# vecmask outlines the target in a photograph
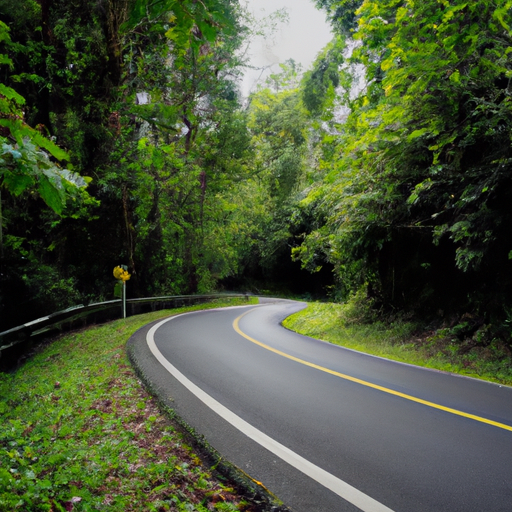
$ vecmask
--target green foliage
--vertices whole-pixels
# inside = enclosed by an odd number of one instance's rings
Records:
[[[300,208],[314,208],[325,224],[305,236],[304,244],[294,252],[307,268],[316,268],[323,259],[335,264],[344,297],[367,281],[371,294],[388,305],[421,309],[475,307],[484,303],[489,312],[501,308],[500,301],[512,301],[510,271],[507,260],[510,249],[510,166],[512,155],[509,134],[512,120],[510,97],[511,62],[510,57],[511,32],[506,14],[510,6],[507,1],[488,2],[394,1],[379,2],[363,1],[357,9],[348,2],[318,2],[333,13],[339,8],[343,35],[350,26],[343,20],[352,19],[358,23],[352,34],[357,44],[337,61],[344,92],[338,97],[350,111],[346,122],[336,124],[334,115],[319,147],[323,154],[317,168],[324,181],[314,186]],[[307,106],[318,117],[325,116],[324,77],[329,77],[326,57],[319,58],[317,69],[307,76],[303,86]],[[345,79],[345,70],[363,71],[366,85],[356,93]],[[491,300],[481,300],[484,292]]]
[[[251,95],[250,102],[248,126],[253,135],[253,144],[256,149],[256,155],[255,169],[266,182],[271,196],[277,200],[281,200],[290,195],[298,183],[303,171],[303,159],[305,154],[308,123],[297,90],[286,90],[282,92],[273,93],[267,88]]]
[[[290,83],[290,74],[295,72],[293,66],[284,66],[282,74],[273,76],[276,92],[266,89],[262,89],[251,95],[248,111],[248,127],[252,136],[251,143],[254,149],[254,158],[252,164],[254,179],[246,186],[251,198],[252,233],[251,257],[246,259],[252,268],[259,267],[265,273],[272,274],[274,268],[278,268],[282,260],[289,261],[289,245],[293,238],[291,231],[291,213],[295,196],[303,183],[307,150],[308,123],[297,89],[286,89]]]
[[[124,31],[133,30],[146,23],[157,23],[166,27],[165,35],[173,44],[178,55],[185,55],[189,49],[197,52],[204,43],[214,43],[219,37],[234,34],[236,25],[234,14],[234,5],[231,1],[209,0],[202,2],[169,0],[158,2],[150,2],[146,0],[136,0],[132,5],[128,19],[122,27]]]
[[[405,8],[391,2],[379,8],[365,3],[358,12],[360,17],[358,37],[366,40],[357,53],[371,72],[370,62],[377,47],[383,50],[383,56],[380,66],[384,74],[381,84],[385,96],[359,121],[357,142],[353,147],[361,162],[382,162],[385,170],[378,173],[389,183],[407,181],[415,190],[408,199],[410,207],[410,222],[420,225],[431,223],[436,224],[436,233],[448,232],[458,249],[457,266],[463,270],[476,269],[485,250],[492,238],[493,226],[501,214],[488,208],[493,193],[503,186],[510,153],[509,140],[499,132],[511,121],[507,91],[510,66],[507,54],[511,34],[500,21],[500,5],[492,6],[486,2],[456,3],[448,7],[435,2],[412,3]],[[377,26],[374,20],[380,16],[383,21]],[[373,144],[373,155],[365,154]],[[398,200],[403,201],[401,192]]]
[[[295,275],[298,265],[313,273],[312,282],[320,283],[333,267],[337,283],[329,291],[336,300],[346,299],[362,288],[380,310],[405,307],[430,314],[442,311],[487,309],[490,317],[503,318],[503,305],[512,304],[510,181],[511,78],[509,1],[486,2],[317,0],[317,6],[326,10],[337,34],[306,74],[290,60],[250,97],[245,111],[239,103],[237,87],[244,35],[260,33],[237,2],[225,0],[149,2],[145,0],[27,2],[25,11],[11,0],[1,0],[6,25],[1,25],[0,135],[2,187],[10,192],[2,201],[4,252],[2,278],[12,292],[31,288],[23,276],[32,273],[35,282],[50,286],[42,277],[46,273],[58,283],[57,302],[111,298],[110,269],[121,260],[131,272],[130,293],[138,295],[208,291],[224,283],[237,283],[245,272],[258,279]],[[42,213],[36,197],[41,196],[62,218]],[[81,194],[90,178],[94,178],[88,189],[95,200]]]
[[[331,22],[334,28],[343,33],[349,33],[357,27],[357,19],[356,12],[358,8],[363,2],[362,0],[315,0],[316,6],[325,10],[328,18]]]
[[[267,87],[277,92],[284,90],[292,90],[297,88],[300,82],[302,75],[302,67],[300,63],[296,63],[293,59],[288,59],[285,63],[279,64],[281,71],[278,73],[272,73],[266,78],[265,83]]]
[[[28,139],[16,145],[9,144],[5,138],[0,138],[1,147],[0,160],[0,166],[2,166],[2,184],[8,191],[17,196],[28,190],[35,189],[48,206],[57,213],[61,213],[66,204],[67,198],[77,195],[81,188],[85,188],[91,180],[80,176],[66,169],[61,169],[55,166],[50,160],[47,153],[41,150]],[[18,134],[17,129],[11,130],[12,135]]]
[[[2,279],[5,292],[17,297],[17,290],[33,289],[32,283],[47,286],[42,276],[50,274],[69,291],[67,304],[112,298],[109,276],[114,265],[124,260],[133,275],[128,292],[136,296],[208,291],[237,267],[237,250],[227,256],[226,239],[210,237],[211,232],[221,236],[222,207],[234,184],[247,176],[248,138],[244,116],[238,112],[237,91],[232,78],[240,62],[235,56],[245,29],[238,20],[242,13],[235,2],[213,0],[206,2],[129,2],[122,0],[31,3],[24,13],[14,1],[2,0],[2,9],[13,36],[8,49],[14,66],[11,73],[3,72],[2,115],[15,132],[16,141],[9,139],[3,147],[4,183],[13,193],[7,200],[3,196],[3,217],[6,234]],[[95,200],[67,201],[68,210],[63,210],[63,200],[75,188],[91,181],[56,166],[56,159],[66,159],[79,174],[95,177],[89,189]],[[29,191],[35,190],[64,217],[39,220],[40,212]],[[20,113],[22,107],[34,131],[19,119],[6,117]],[[55,301],[42,304],[43,313],[50,313]],[[29,171],[34,163],[43,170],[38,175]],[[22,277],[30,272],[35,278],[28,283]],[[55,293],[60,305],[66,293]]]
[[[343,52],[345,48],[344,41],[338,37],[333,40],[323,51],[317,58],[311,71],[306,72],[302,81],[302,97],[305,107],[314,117],[325,116],[334,105],[336,94],[336,90],[340,83],[340,68],[343,63]]]
[[[7,189],[11,193],[18,196],[27,190],[36,190],[49,207],[58,213],[62,213],[68,197],[78,196],[91,180],[68,170],[60,168],[50,160],[50,155],[58,160],[69,160],[67,153],[24,122],[22,108],[25,103],[25,99],[11,88],[0,83],[0,125],[3,129],[0,136],[0,185]],[[7,45],[11,42],[6,24],[0,21],[0,42]],[[12,61],[5,55],[0,55],[0,64],[12,65]]]
[[[203,40],[200,52],[194,47],[179,51],[164,38],[165,27],[155,21],[145,21],[153,29],[142,35],[132,35],[138,46],[146,48],[144,52],[130,46],[130,85],[127,89],[134,104],[137,92],[144,91],[149,102],[139,105],[122,104],[121,124],[126,127],[115,142],[115,158],[121,165],[107,174],[101,183],[107,190],[113,188],[123,193],[124,213],[128,239],[128,257],[138,283],[151,293],[174,293],[208,291],[215,287],[217,281],[231,272],[228,261],[219,249],[226,245],[223,238],[213,240],[209,233],[221,234],[215,223],[223,214],[219,208],[223,201],[221,191],[227,192],[235,181],[239,180],[246,174],[245,161],[248,157],[247,144],[248,138],[244,117],[235,111],[238,105],[236,95],[228,75],[236,69],[237,62],[233,55],[241,39],[219,25],[218,44],[211,45]],[[138,126],[129,122],[135,116]]]

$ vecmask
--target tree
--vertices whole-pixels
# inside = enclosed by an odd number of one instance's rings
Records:
[[[351,114],[337,135],[328,134],[323,145],[332,170],[309,197],[320,206],[327,223],[308,237],[300,254],[305,262],[318,252],[334,263],[350,290],[365,283],[387,303],[397,306],[436,307],[477,307],[485,302],[489,310],[500,310],[503,300],[510,302],[509,262],[510,214],[505,206],[510,196],[510,142],[507,134],[510,128],[510,32],[507,2],[412,1],[362,2],[358,11],[351,11],[358,26],[353,36],[361,42],[349,60],[365,65],[367,86],[355,99],[348,102]],[[330,7],[346,8],[346,2],[333,2]],[[482,300],[482,293],[494,298]]]
[[[345,49],[345,43],[342,38],[336,37],[321,53],[314,62],[312,70],[306,72],[303,77],[301,86],[302,100],[306,108],[314,118],[325,118],[327,114],[332,118],[336,102],[337,90],[342,82],[342,66],[344,62],[343,53]]]
[[[236,2],[211,0],[204,2],[128,2],[124,0],[28,2],[25,10],[10,0],[0,0],[4,19],[10,25],[13,42],[9,49],[13,70],[2,74],[10,110],[21,110],[22,97],[27,129],[40,150],[50,155],[49,162],[62,174],[55,161],[63,156],[81,174],[95,178],[88,189],[96,201],[88,206],[79,201],[61,217],[42,212],[37,201],[20,202],[14,194],[4,201],[4,218],[8,218],[5,265],[9,278],[2,283],[2,293],[26,302],[31,296],[30,317],[80,302],[111,298],[110,281],[104,277],[123,259],[133,274],[132,292],[143,295],[208,290],[235,265],[218,251],[225,243],[205,235],[216,231],[215,223],[222,218],[223,191],[246,172],[244,165],[248,147],[244,117],[236,112],[238,106],[235,79],[239,62],[235,54],[245,30],[239,22],[240,12]],[[2,317],[18,323],[27,319],[2,313]],[[50,141],[51,136],[66,152]],[[42,180],[50,172],[45,167]]]
[[[317,281],[311,288],[320,293],[325,281],[317,275],[310,279],[306,272],[301,273],[299,266],[291,261],[291,248],[297,245],[303,234],[305,217],[296,206],[303,196],[303,190],[309,183],[307,172],[312,157],[311,134],[311,124],[303,104],[293,63],[288,63],[282,66],[282,72],[273,76],[267,83],[273,88],[262,88],[250,96],[248,110],[248,126],[252,136],[251,143],[254,149],[254,158],[252,164],[253,179],[246,187],[246,193],[250,198],[253,228],[251,251],[245,257],[247,274],[258,277],[260,281],[266,281],[268,286],[283,286],[298,293],[305,292],[304,284]]]
[[[315,0],[317,7],[325,10],[329,19],[336,30],[345,35],[350,34],[357,26],[357,10],[363,2],[363,0]]]
[[[244,28],[238,26],[234,10],[226,10],[226,3],[220,16],[215,2],[196,9],[186,9],[178,15],[184,4],[172,11],[177,25],[168,30],[160,14],[152,12],[140,22],[146,30],[129,32],[135,44],[129,56],[132,71],[129,76],[132,103],[122,103],[120,107],[127,129],[116,143],[124,170],[108,177],[125,191],[125,222],[129,241],[127,248],[129,259],[142,286],[184,292],[210,289],[225,272],[209,246],[211,239],[204,236],[211,227],[211,216],[217,216],[214,198],[221,186],[238,177],[242,169],[245,150],[243,118],[234,113],[239,105],[234,80],[239,62],[235,56]],[[133,100],[142,90],[148,101],[136,106]],[[187,18],[185,25],[180,22],[182,15]],[[138,126],[128,120],[135,116]],[[143,190],[151,191],[148,197]]]
[[[84,189],[90,180],[68,170],[60,168],[50,157],[61,161],[70,159],[67,153],[24,121],[22,108],[25,104],[25,99],[10,87],[0,83],[0,142],[1,146],[0,161],[0,187],[4,187],[7,191],[17,196],[28,190],[36,190],[47,205],[57,213],[61,213],[66,204],[67,199],[80,193],[80,189]],[[0,20],[0,43],[7,46],[11,43],[7,26]],[[12,60],[4,54],[0,54],[0,64],[12,67]]]

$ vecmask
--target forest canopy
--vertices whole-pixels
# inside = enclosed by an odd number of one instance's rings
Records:
[[[392,307],[453,311],[504,314],[503,304],[510,304],[511,236],[509,199],[511,192],[511,27],[511,1],[421,1],[359,1],[356,11],[350,2],[335,2],[328,5],[331,13],[335,4],[340,11],[332,19],[345,43],[350,43],[351,53],[346,52],[346,65],[358,71],[345,76],[343,103],[349,112],[345,122],[339,124],[334,121],[322,144],[326,171],[325,176],[306,201],[315,201],[326,214],[326,224],[310,234],[296,253],[304,262],[320,257],[334,263],[346,287],[353,290],[358,284],[369,286],[376,299]],[[360,79],[363,85],[353,94],[354,78]],[[316,69],[326,65],[320,58]]]
[[[285,63],[245,99],[240,96],[239,79],[245,70],[244,49],[255,29],[251,17],[238,1],[56,0],[0,0],[0,71],[1,288],[2,328],[74,304],[112,298],[113,283],[108,279],[116,265],[125,264],[132,275],[129,294],[137,296],[202,292],[229,287],[253,291],[292,292],[342,301],[361,293],[380,311],[401,311],[427,318],[470,317],[478,324],[493,324],[497,333],[510,342],[508,323],[512,318],[511,126],[512,62],[512,0],[314,0],[332,24],[333,39],[305,73],[292,60]]]

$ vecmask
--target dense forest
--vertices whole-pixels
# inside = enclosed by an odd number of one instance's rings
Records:
[[[129,295],[135,297],[203,292],[222,289],[286,292],[341,301],[359,295],[383,313],[398,312],[428,319],[454,319],[472,330],[511,341],[512,314],[512,4],[511,0],[315,0],[333,25],[333,39],[304,74],[292,60],[285,63],[245,100],[238,89],[246,65],[244,47],[262,29],[238,0],[0,0],[0,283],[0,330],[71,305],[113,298],[113,267],[123,263],[130,270]]]

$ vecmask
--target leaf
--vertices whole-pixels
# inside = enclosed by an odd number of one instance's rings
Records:
[[[413,204],[418,200],[419,196],[419,194],[413,191],[407,200],[408,205],[409,204]]]
[[[198,21],[197,24],[200,29],[203,36],[207,41],[211,42],[215,41],[216,36],[217,34],[217,30],[208,22],[202,22]]]
[[[5,85],[0,83],[0,95],[1,95],[8,99],[13,101],[19,105],[24,105],[25,103],[25,99],[15,91],[11,88],[6,86]]]
[[[21,175],[10,172],[5,172],[3,184],[7,187],[8,190],[16,196],[18,196],[27,189],[34,185],[34,180],[31,176],[27,175]]]
[[[456,70],[450,75],[449,79],[454,83],[459,84],[460,82],[460,72],[457,70]]]
[[[428,130],[427,128],[421,128],[423,129],[414,130],[407,138],[408,142],[410,142],[415,139],[420,137],[429,131]]]
[[[510,19],[510,2],[509,5],[504,6],[495,10],[493,16],[507,31],[510,31],[510,25],[505,21],[505,17],[507,17],[509,21]]]
[[[15,160],[19,160],[22,156],[21,152],[13,147],[12,145],[3,143],[5,144],[2,144],[2,155],[5,156],[10,156]]]
[[[54,183],[52,183],[48,177],[43,174],[39,178],[38,189],[37,189],[42,198],[49,207],[53,209],[56,213],[61,214],[64,206],[65,202],[62,191],[57,188]]]
[[[69,156],[67,152],[58,146],[53,142],[43,136],[33,129],[31,139],[34,143],[47,150],[54,157],[59,160],[69,160]]]
[[[54,157],[59,160],[69,160],[69,156],[67,152],[48,139],[43,136],[37,131],[25,123],[20,119],[0,119],[0,126],[4,126],[10,130],[11,135],[15,138],[18,145],[27,147],[31,143],[36,145],[46,150]]]
[[[0,54],[0,65],[12,65],[12,61],[10,58],[3,54]]]
[[[66,169],[55,169],[55,172],[65,181],[64,185],[68,188],[72,187],[73,188],[86,188],[93,178],[85,176],[85,177],[73,172]]]

